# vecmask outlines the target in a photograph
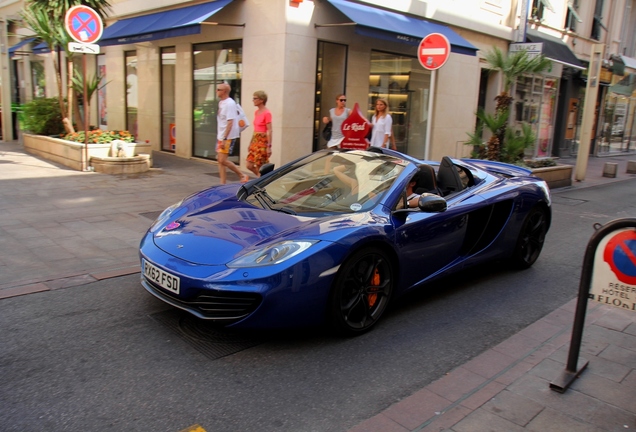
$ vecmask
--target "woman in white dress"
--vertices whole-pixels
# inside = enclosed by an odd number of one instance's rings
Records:
[[[371,146],[376,147],[388,148],[391,141],[392,127],[392,119],[388,109],[388,102],[384,99],[380,98],[376,100],[375,109],[375,113],[372,118],[373,129],[370,144]]]

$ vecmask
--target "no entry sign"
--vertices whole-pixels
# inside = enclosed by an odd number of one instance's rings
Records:
[[[447,38],[443,35],[439,33],[431,33],[422,39],[418,48],[418,58],[420,63],[425,69],[432,70],[436,70],[443,66],[448,59],[450,54],[450,44]]]
[[[101,38],[103,30],[103,23],[101,18],[95,10],[87,6],[79,5],[73,7],[68,10],[65,16],[65,28],[69,35],[76,41],[80,43],[89,44],[95,43]]]

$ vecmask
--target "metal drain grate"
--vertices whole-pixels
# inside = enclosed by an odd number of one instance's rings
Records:
[[[153,314],[150,317],[171,329],[184,340],[207,357],[213,360],[227,356],[258,345],[264,342],[264,339],[258,337],[221,328],[210,322],[199,319],[185,312],[175,309],[165,311]]]
[[[154,220],[163,212],[161,211],[151,211],[153,212],[140,213],[140,215],[149,219]]]
[[[575,206],[586,203],[587,202],[586,200],[574,199],[569,198],[557,195],[553,195],[552,200],[553,204],[557,204],[571,206]]]

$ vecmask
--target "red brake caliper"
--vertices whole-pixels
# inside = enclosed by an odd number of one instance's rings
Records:
[[[379,270],[375,267],[373,275],[371,279],[371,287],[369,290],[370,292],[367,297],[369,308],[372,308],[375,304],[377,300],[379,288],[381,281]]]

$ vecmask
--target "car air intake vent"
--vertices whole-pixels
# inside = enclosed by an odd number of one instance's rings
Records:
[[[174,306],[188,311],[200,318],[221,322],[226,325],[240,320],[252,313],[260,304],[262,300],[261,295],[256,293],[234,292],[228,292],[216,290],[206,290],[192,298],[186,300],[178,298],[168,293],[147,279],[142,277],[142,284],[148,291],[157,297]]]
[[[260,303],[261,299],[260,294],[213,291],[207,291],[203,294],[201,294],[191,301],[191,305],[197,308],[201,313],[207,317],[219,319],[233,319],[242,318],[253,312]]]

